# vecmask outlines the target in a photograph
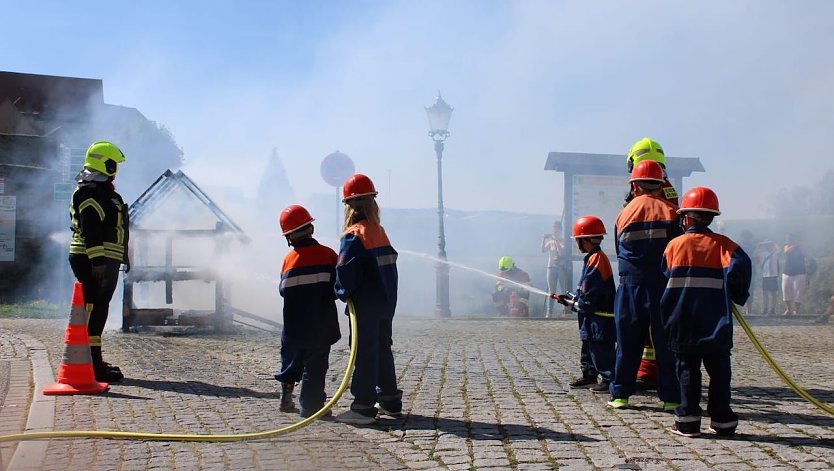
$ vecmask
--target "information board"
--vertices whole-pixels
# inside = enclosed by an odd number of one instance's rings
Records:
[[[598,216],[604,223],[607,233],[603,241],[602,247],[611,260],[615,260],[614,243],[614,224],[618,215],[623,208],[624,199],[629,187],[629,176],[573,175],[572,186],[572,212],[569,224],[572,225],[577,218],[588,215]]]

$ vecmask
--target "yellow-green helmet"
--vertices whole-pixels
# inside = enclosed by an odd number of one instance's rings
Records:
[[[498,260],[498,265],[499,271],[506,271],[512,269],[514,265],[514,262],[512,258],[508,256],[503,256]]]
[[[117,146],[107,141],[96,141],[88,148],[86,153],[84,167],[91,170],[94,170],[108,176],[114,176],[117,171],[117,164],[125,161],[125,156]]]
[[[665,169],[665,158],[664,151],[661,145],[657,142],[648,137],[644,137],[633,144],[628,153],[627,158],[627,163],[629,171],[636,165],[642,161],[646,160],[650,160],[660,163]]]

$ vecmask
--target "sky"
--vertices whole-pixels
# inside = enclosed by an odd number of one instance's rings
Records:
[[[184,152],[186,174],[203,186],[235,186],[252,196],[274,147],[301,202],[336,191],[321,179],[319,166],[325,155],[338,150],[353,157],[357,170],[373,178],[386,206],[429,209],[437,204],[435,156],[424,109],[439,92],[454,109],[443,158],[444,196],[447,208],[467,210],[492,209],[559,216],[563,205],[562,175],[542,169],[550,151],[624,154],[635,140],[648,135],[662,143],[668,156],[699,157],[707,171],[684,180],[684,187],[707,185],[718,193],[725,218],[748,218],[768,215],[768,198],[780,188],[813,184],[834,165],[830,151],[834,116],[834,2],[828,0],[638,1],[314,1],[243,1],[30,2],[2,0],[4,16],[0,70],[103,79],[106,103],[133,107],[170,130]]]

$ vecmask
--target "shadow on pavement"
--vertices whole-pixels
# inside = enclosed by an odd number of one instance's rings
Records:
[[[757,435],[737,432],[734,438],[719,438],[715,436],[706,436],[718,440],[741,440],[759,443],[769,443],[787,445],[793,447],[799,446],[834,449],[834,440],[830,439],[817,438],[813,437],[782,437],[770,435]]]
[[[102,394],[102,396],[121,399],[133,399],[148,400],[152,400],[152,398],[140,396],[126,394],[114,392],[110,389]]]
[[[248,397],[270,399],[280,399],[280,393],[264,392],[239,387],[229,386],[220,386],[199,381],[162,381],[126,378],[119,385],[126,386],[131,386],[149,389],[174,392],[181,394],[187,394],[201,396],[236,397]]]
[[[747,387],[733,387],[733,400],[739,402],[754,402],[761,401],[770,404],[775,400],[794,399],[804,400],[793,391],[788,385],[776,387],[761,387],[757,386]],[[834,402],[834,391],[830,390],[807,388],[802,388],[819,401],[831,403]],[[804,385],[799,384],[800,388]]]
[[[534,440],[541,439],[558,441],[583,442],[594,442],[599,440],[585,435],[560,432],[555,431],[545,427],[533,427],[522,424],[499,424],[476,421],[469,421],[439,417],[440,418],[428,417],[414,414],[410,414],[402,419],[387,419],[380,421],[379,425],[389,425],[406,433],[415,430],[435,430],[441,433],[455,435],[459,437],[475,440],[502,440],[506,438],[513,440],[520,440],[527,439]]]
[[[790,424],[812,424],[823,427],[834,427],[834,419],[822,411],[817,415],[795,413],[779,411],[761,411],[752,413],[745,411],[739,413],[742,420],[747,420],[755,422]]]

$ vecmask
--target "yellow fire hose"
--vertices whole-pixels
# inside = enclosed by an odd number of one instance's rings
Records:
[[[319,418],[337,402],[347,388],[354,368],[357,346],[357,325],[355,309],[352,302],[347,301],[351,335],[349,360],[341,384],[332,397],[321,409],[311,416],[291,425],[268,431],[234,434],[177,434],[101,431],[59,431],[24,433],[0,436],[0,442],[20,441],[42,439],[75,438],[131,439],[136,440],[159,441],[204,442],[228,442],[265,439],[292,432],[310,424]]]
[[[779,368],[755,336],[735,304],[733,304],[733,312],[734,316],[746,333],[756,348],[765,360],[779,377],[795,391],[798,395],[822,410],[834,416],[834,407],[819,401],[798,385]]]

